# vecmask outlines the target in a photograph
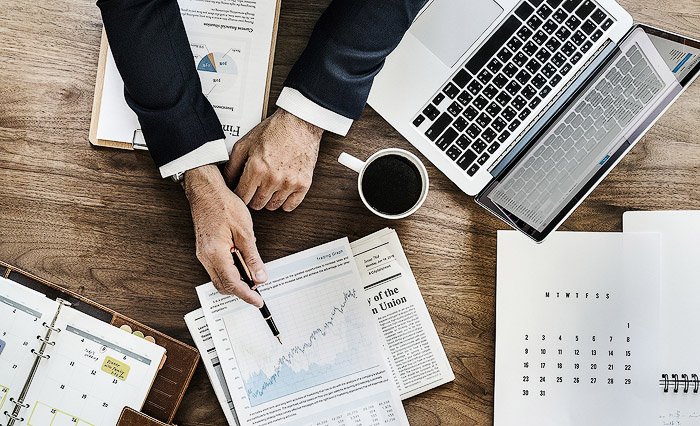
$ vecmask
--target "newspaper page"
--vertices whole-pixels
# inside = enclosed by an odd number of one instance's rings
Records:
[[[202,91],[216,111],[226,137],[226,145],[229,152],[235,142],[261,121],[264,105],[269,63],[278,1],[269,0],[178,0],[181,13],[194,59],[193,64],[196,68],[202,85]],[[144,143],[137,117],[124,101],[124,85],[109,50],[107,57],[97,133],[97,139],[120,141],[139,145]]]
[[[235,297],[220,295],[211,282],[196,288],[229,388],[240,424],[265,426],[283,422],[287,425],[313,425],[336,426],[351,424],[374,425],[409,425],[381,345],[381,340],[371,314],[366,305],[362,283],[348,240],[344,238],[268,263],[267,268],[270,281],[258,287],[280,331],[282,344],[274,337],[258,310]]]

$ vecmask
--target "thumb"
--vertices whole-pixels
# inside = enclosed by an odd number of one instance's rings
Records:
[[[253,236],[252,238],[238,239],[235,241],[236,247],[241,253],[246,264],[252,276],[251,277],[256,285],[264,283],[269,279],[263,262],[258,252],[255,242],[255,238]]]
[[[244,138],[235,143],[229,160],[224,167],[223,175],[226,182],[229,186],[237,179],[239,178],[248,157],[248,145],[247,138]]]

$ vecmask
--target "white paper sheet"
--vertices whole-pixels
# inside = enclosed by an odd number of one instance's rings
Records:
[[[657,345],[660,350],[660,364],[648,373],[658,380],[663,372],[669,375],[674,374],[700,375],[700,271],[698,267],[700,260],[700,211],[680,211],[638,212],[624,212],[623,219],[623,232],[656,232],[661,234],[661,276],[660,339]],[[664,394],[657,383],[657,393],[661,394],[661,406],[658,425],[681,426],[700,425],[700,393],[671,392]]]
[[[539,246],[515,231],[498,231],[496,315],[496,362],[494,422],[496,426],[530,424],[545,425],[652,425],[658,409],[657,381],[652,373],[658,363],[658,303],[660,280],[659,234],[585,233],[557,232]]]

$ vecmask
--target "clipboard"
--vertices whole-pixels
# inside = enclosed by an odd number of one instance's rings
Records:
[[[134,134],[130,142],[101,139],[97,137],[102,99],[105,80],[105,73],[109,48],[108,40],[105,32],[103,28],[101,36],[95,87],[88,140],[94,146],[131,150],[148,150],[145,141],[140,129],[134,129]],[[267,73],[261,120],[267,117],[273,65],[278,30],[278,26],[280,14],[281,0],[276,0],[275,10]]]
[[[199,353],[195,348],[177,340],[139,322],[101,305],[67,289],[22,270],[0,260],[0,276],[8,279],[44,294],[51,299],[61,299],[69,303],[71,307],[100,320],[116,327],[127,325],[135,332],[139,331],[145,335],[153,337],[157,344],[165,348],[167,357],[156,377],[141,411],[134,411],[128,415],[129,419],[141,419],[135,423],[123,423],[145,425],[154,419],[161,423],[149,423],[153,424],[169,424],[173,419],[193,376],[200,359]],[[122,425],[121,419],[118,425]]]

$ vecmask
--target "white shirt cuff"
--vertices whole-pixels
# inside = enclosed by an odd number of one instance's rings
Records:
[[[227,161],[229,158],[229,154],[224,139],[220,139],[208,142],[196,149],[160,167],[161,176],[164,178],[208,164],[215,164]]]
[[[297,90],[289,87],[284,87],[276,103],[277,106],[298,117],[325,130],[342,136],[346,136],[353,122],[353,120],[323,107],[310,100]]]

